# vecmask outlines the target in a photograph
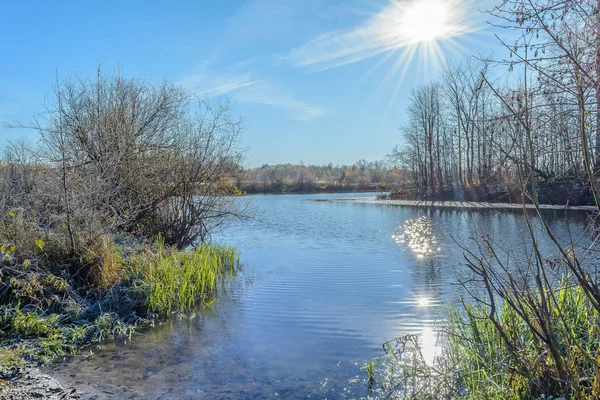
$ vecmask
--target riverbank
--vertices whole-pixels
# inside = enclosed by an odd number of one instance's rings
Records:
[[[34,260],[21,260],[5,254],[0,272],[0,398],[77,398],[75,389],[65,389],[54,379],[38,372],[37,368],[54,359],[73,355],[84,349],[107,340],[122,338],[130,339],[139,329],[153,327],[156,321],[166,320],[174,313],[183,314],[212,303],[217,288],[238,270],[240,256],[229,246],[202,244],[195,249],[183,250],[167,247],[159,241],[152,245],[140,244],[119,247],[107,236],[101,248],[101,263],[90,270],[86,280],[75,274],[65,274],[70,268],[61,268],[59,273],[52,264]],[[50,250],[40,245],[46,256],[39,258],[53,258]]]
[[[463,209],[479,210],[484,209],[513,209],[522,209],[524,205],[526,209],[535,209],[534,204],[499,203],[481,202],[445,201],[395,200],[397,199],[379,199],[375,197],[361,197],[357,198],[336,199],[333,201],[362,203],[369,204],[378,204],[409,207],[424,208],[440,208]],[[538,207],[543,210],[589,211],[591,212],[599,210],[594,206],[568,206],[562,205],[540,204]]]

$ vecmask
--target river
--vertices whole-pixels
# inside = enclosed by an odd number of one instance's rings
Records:
[[[366,376],[361,369],[370,359],[382,356],[381,342],[409,333],[421,335],[425,352],[433,354],[438,348],[436,330],[444,316],[444,307],[462,293],[456,277],[466,273],[460,243],[469,244],[470,226],[492,234],[502,245],[515,251],[527,248],[523,217],[517,212],[440,209],[431,210],[334,200],[343,197],[373,197],[373,193],[360,194],[272,195],[249,196],[254,208],[253,219],[233,223],[214,236],[214,240],[234,245],[241,253],[242,271],[220,295],[212,309],[188,318],[178,318],[126,341],[121,340],[89,350],[67,362],[52,363],[47,369],[64,384],[80,387],[92,398],[208,399],[323,398],[360,398],[368,395]],[[576,231],[582,229],[585,216],[580,213],[565,215],[550,215],[550,224],[566,238],[569,226]],[[542,242],[542,252],[553,252],[550,243]]]

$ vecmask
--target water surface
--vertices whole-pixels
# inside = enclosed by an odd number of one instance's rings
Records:
[[[468,243],[470,225],[489,233],[505,246],[515,251],[526,248],[523,218],[519,213],[450,209],[430,210],[360,203],[324,201],[351,195],[324,194],[320,195],[251,196],[255,209],[254,220],[232,224],[214,239],[236,246],[242,255],[243,270],[229,288],[221,294],[212,311],[200,313],[193,318],[176,320],[124,342],[109,343],[69,362],[51,365],[52,373],[65,383],[85,387],[91,397],[106,398],[193,399],[336,398],[360,398],[368,395],[366,377],[360,368],[371,359],[382,356],[381,342],[409,333],[421,335],[426,352],[434,353],[436,346],[436,329],[443,317],[443,306],[454,301],[461,292],[455,283],[457,274],[466,273],[460,242]],[[567,222],[575,230],[581,230],[583,217],[579,214],[571,217],[551,216],[551,223],[564,237],[568,237]],[[542,242],[542,251],[549,254],[553,251],[550,243]]]

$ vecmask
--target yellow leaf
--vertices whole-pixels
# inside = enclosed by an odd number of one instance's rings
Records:
[[[45,246],[45,242],[43,240],[39,239],[37,240],[36,241],[36,246],[41,250]]]
[[[9,214],[9,216],[14,217],[18,216],[16,215],[18,214],[14,211],[10,211]]]
[[[30,267],[31,265],[31,260],[27,259],[26,259],[23,264],[23,267],[26,269]]]
[[[574,253],[572,249],[570,249],[569,251],[568,249],[567,256],[569,258],[574,258]]]

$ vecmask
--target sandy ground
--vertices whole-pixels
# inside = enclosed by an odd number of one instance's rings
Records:
[[[380,200],[373,197],[364,197],[362,198],[353,198],[337,199],[334,201],[348,201],[362,203],[378,204],[426,208],[430,207],[441,208],[479,209],[494,209],[498,210],[505,209],[521,209],[523,204],[505,203],[468,202],[450,201],[427,201],[405,200]],[[538,207],[543,210],[558,210],[581,211],[597,211],[597,208],[593,206],[564,206],[543,204]],[[526,208],[531,209],[536,208],[532,205],[527,203]]]

